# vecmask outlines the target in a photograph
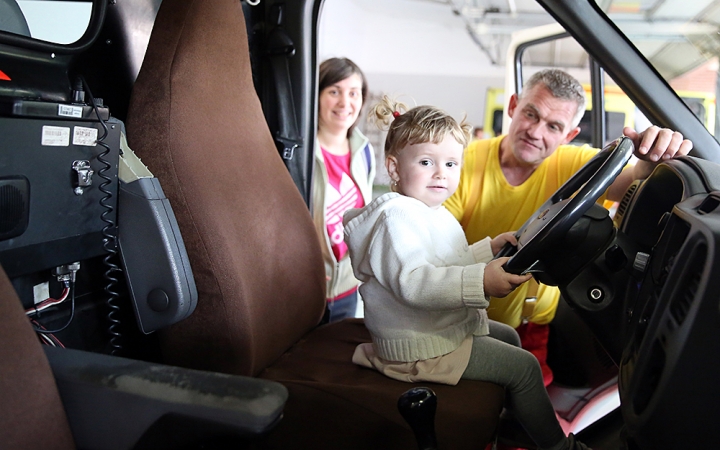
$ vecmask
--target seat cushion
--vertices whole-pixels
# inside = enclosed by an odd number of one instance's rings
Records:
[[[438,395],[438,404],[435,422],[439,449],[481,449],[493,437],[503,403],[505,389],[492,383],[462,380],[456,387],[431,383],[414,384],[402,382],[388,378],[376,371],[358,366],[350,362],[356,345],[372,340],[362,319],[347,319],[342,321],[322,326],[309,333],[277,362],[261,373],[260,377],[284,383],[290,393],[283,419],[277,427],[256,448],[369,449],[417,449],[417,444],[410,428],[397,410],[397,401],[402,393],[416,386],[428,386]]]

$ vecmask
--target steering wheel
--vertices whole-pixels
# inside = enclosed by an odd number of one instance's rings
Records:
[[[558,189],[523,225],[517,232],[518,244],[517,248],[508,243],[495,257],[512,256],[503,266],[504,270],[510,273],[519,274],[542,271],[542,257],[561,241],[563,237],[570,229],[609,187],[629,160],[634,150],[632,140],[624,136],[617,139],[606,146]]]

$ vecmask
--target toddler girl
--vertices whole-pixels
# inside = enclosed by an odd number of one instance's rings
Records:
[[[565,436],[558,422],[544,386],[540,367],[535,357],[521,348],[517,334],[512,327],[487,319],[488,296],[504,297],[531,276],[506,273],[502,267],[507,258],[491,259],[506,242],[517,244],[512,232],[504,233],[491,240],[487,238],[469,247],[460,224],[442,205],[458,187],[464,148],[469,138],[469,124],[460,124],[438,108],[423,105],[411,109],[386,97],[371,112],[380,124],[389,128],[385,144],[385,161],[393,192],[380,196],[364,208],[349,210],[344,217],[344,231],[355,276],[361,281],[360,293],[364,301],[365,323],[372,336],[372,344],[359,344],[353,356],[353,362],[379,371],[389,377],[408,382],[426,381],[455,385],[460,378],[493,382],[506,387],[509,408],[542,450],[588,449],[583,444]]]

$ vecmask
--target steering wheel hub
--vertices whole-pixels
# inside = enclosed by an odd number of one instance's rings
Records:
[[[571,228],[598,200],[620,173],[630,158],[634,150],[634,145],[630,139],[623,136],[610,143],[558,189],[530,218],[516,234],[518,241],[517,252],[506,262],[504,269],[508,272],[519,274],[542,271],[543,260],[552,249],[560,243]]]

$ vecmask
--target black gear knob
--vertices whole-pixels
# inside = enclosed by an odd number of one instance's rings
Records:
[[[426,387],[416,387],[407,391],[401,395],[398,401],[398,410],[402,416],[410,426],[414,433],[417,441],[419,450],[437,450],[437,445],[434,422],[437,405],[437,398],[435,393],[430,389]]]

